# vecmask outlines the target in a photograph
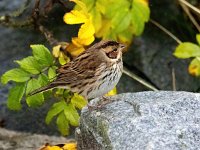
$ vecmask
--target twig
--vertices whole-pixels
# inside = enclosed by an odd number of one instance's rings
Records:
[[[183,42],[179,39],[173,34],[168,30],[157,22],[152,19],[150,19],[150,22],[154,24],[156,26],[161,30],[171,37],[172,38],[179,44]]]
[[[181,1],[183,0],[179,0],[180,5],[181,5],[182,8],[185,12],[191,21],[200,33],[200,27],[198,23],[195,19],[190,12],[188,8],[185,4],[186,3],[181,3],[180,1]]]
[[[39,26],[40,22],[40,15],[39,17],[40,13],[40,7],[39,9],[40,5],[40,0],[35,0],[35,4],[33,9],[32,12],[32,17],[34,21],[33,24],[34,22],[34,27],[37,28]]]
[[[44,35],[46,39],[50,44],[50,45],[54,46],[52,45],[57,45],[55,44],[59,42],[53,37],[53,34],[40,23],[40,0],[35,0],[35,4],[32,12],[32,17],[34,21],[34,25],[35,29],[37,29]]]
[[[25,20],[21,21],[12,20],[11,21],[10,16],[1,16],[0,19],[0,24],[4,25],[5,26],[19,28],[25,27],[33,25],[33,19],[30,17]]]
[[[194,11],[200,15],[200,10],[192,5],[188,2],[185,0],[178,0],[179,2],[180,3],[181,3],[187,6]]]
[[[38,28],[40,32],[44,35],[46,39],[50,44],[52,46],[54,46],[58,44],[58,40],[54,38],[53,34],[42,25],[38,25],[40,26]]]
[[[175,70],[176,69],[172,68],[172,87],[173,91],[176,91],[176,81]]]
[[[21,7],[17,10],[9,14],[10,17],[17,17],[21,16],[28,7],[29,3],[30,5],[31,0],[26,0]]]
[[[124,66],[123,73],[127,75],[133,79],[137,81],[149,89],[154,91],[158,91],[158,89],[146,81],[135,74],[129,70],[125,67]]]

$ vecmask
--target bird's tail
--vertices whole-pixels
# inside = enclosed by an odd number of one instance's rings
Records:
[[[54,88],[55,86],[51,84],[48,85],[32,91],[27,95],[30,96],[35,95],[35,94],[43,92]]]

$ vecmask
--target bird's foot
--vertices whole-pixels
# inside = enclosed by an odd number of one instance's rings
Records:
[[[106,105],[112,102],[113,100],[109,98],[111,97],[102,96],[102,98],[96,105],[92,105],[88,103],[87,105],[90,112],[94,110],[98,110],[105,106]]]

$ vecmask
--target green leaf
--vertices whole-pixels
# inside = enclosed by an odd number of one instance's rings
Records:
[[[82,0],[83,2],[83,4],[84,2],[87,7],[88,12],[89,11],[94,7],[95,3],[95,1],[93,0]],[[78,6],[77,4],[76,6]]]
[[[29,107],[36,107],[42,105],[44,102],[44,97],[43,93],[39,93],[31,96],[28,96],[26,99],[26,101]],[[28,82],[26,92],[26,96],[27,95],[31,92],[41,87],[41,86],[38,81],[39,80],[37,80],[33,78]]]
[[[60,102],[53,104],[53,105],[48,112],[45,120],[46,123],[49,124],[53,118],[54,117],[60,113],[62,111],[63,111],[66,105],[67,104],[63,101],[60,101]]]
[[[128,28],[129,24],[130,26],[131,17],[131,13],[127,10],[129,9],[123,9],[120,11],[116,12],[115,16],[113,17],[111,23],[112,21],[112,27],[114,31],[114,32],[118,33],[123,31]]]
[[[19,83],[17,84],[15,85],[17,86],[12,87],[9,92],[7,104],[8,108],[12,110],[20,110],[22,106],[21,105],[21,100],[23,96],[25,91],[26,83]]]
[[[174,55],[178,58],[187,58],[200,56],[200,46],[197,45],[189,42],[186,42],[179,44],[174,53]]]
[[[46,74],[42,73],[41,73],[38,78],[38,81],[41,86],[44,86],[48,84],[49,82],[49,80]]]
[[[28,56],[30,57],[27,57],[21,60],[16,61],[20,66],[22,68],[26,71],[32,73],[32,74],[36,74],[40,73],[40,72],[42,69],[40,65],[37,61],[33,56]]]
[[[145,22],[147,22],[149,20],[150,16],[150,10],[147,3],[141,0],[133,0],[132,7],[133,5],[133,7],[138,9],[138,14],[140,11],[141,17],[141,19]]]
[[[38,82],[41,86],[41,87],[45,86],[50,82],[47,75],[43,73],[41,73],[38,78]],[[44,98],[45,99],[49,99],[47,98],[52,97],[52,90],[47,90],[49,91],[45,91],[43,92]]]
[[[66,59],[63,57],[59,57],[58,59],[60,64],[63,65],[67,63]]]
[[[64,112],[65,116],[72,126],[78,126],[79,124],[79,115],[77,111],[73,105],[71,104],[73,103],[70,103],[66,105],[64,109]]]
[[[133,35],[132,34],[129,30],[125,30],[125,31],[119,33],[118,36],[118,40],[119,38],[121,42],[124,43],[129,43],[130,44],[132,40]]]
[[[132,17],[131,21],[133,29],[133,34],[135,34],[137,36],[141,35],[141,33],[142,33],[144,29],[145,23],[146,22],[149,20],[150,12],[148,5],[144,2],[143,2],[140,0],[133,0],[131,12],[131,19]]]
[[[96,19],[93,19],[93,23],[95,28],[95,33],[96,33],[101,29],[102,25],[102,17],[100,11],[97,10],[95,6],[91,11],[90,14],[91,12],[92,17]]]
[[[105,7],[105,14],[104,14],[106,18],[111,19],[117,15],[115,14],[119,14],[123,12],[125,8],[126,9],[128,10],[130,6],[130,2],[129,2],[126,0],[109,1],[104,1],[106,0],[102,1],[102,5],[106,5],[104,4],[108,5]],[[108,7],[109,6],[111,7]],[[119,20],[120,22],[120,19]]]
[[[11,80],[17,82],[24,82],[30,79],[30,74],[27,72],[19,68],[15,68],[15,69],[10,70],[4,73],[1,78],[1,82],[4,84],[8,84],[6,83]]]
[[[64,112],[63,111],[61,112],[60,113],[57,118],[56,122],[58,129],[61,133],[61,134],[65,136],[68,135],[69,135],[69,123],[65,116]]]
[[[101,12],[99,13],[105,14],[106,10],[106,5],[104,4],[108,3],[108,0],[100,0],[96,1],[96,4],[95,4],[97,11]],[[87,6],[87,5],[86,4],[86,6]]]
[[[57,88],[55,94],[56,97],[63,97],[63,93],[65,89]]]
[[[56,76],[56,68],[54,67],[50,67],[48,71],[48,76],[50,80],[55,78]]]
[[[196,37],[196,39],[199,45],[200,45],[200,34],[197,34]]]
[[[49,66],[53,65],[53,58],[49,50],[43,45],[31,45],[31,47],[33,51],[33,55],[40,64],[41,65],[45,66]]]
[[[80,109],[82,109],[85,105],[86,107],[87,102],[84,98],[76,93],[75,93],[71,100],[71,103],[76,107]]]
[[[139,10],[139,9],[134,7],[134,9],[132,9],[131,18],[133,19],[131,21],[133,29],[132,27],[133,31],[131,32],[133,33],[137,36],[141,35],[142,31],[143,33],[144,27],[144,20],[141,19],[142,16]]]

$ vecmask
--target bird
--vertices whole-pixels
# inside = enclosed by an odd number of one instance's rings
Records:
[[[114,88],[118,82],[122,74],[123,70],[122,52],[125,47],[127,47],[123,44],[112,40],[102,40],[87,49],[82,53],[78,56],[66,64],[57,69],[57,74],[54,80],[47,85],[31,92],[27,95],[29,96],[52,89],[56,88],[60,88],[67,89],[74,93],[78,93],[86,99],[88,100],[99,97],[104,95]]]

